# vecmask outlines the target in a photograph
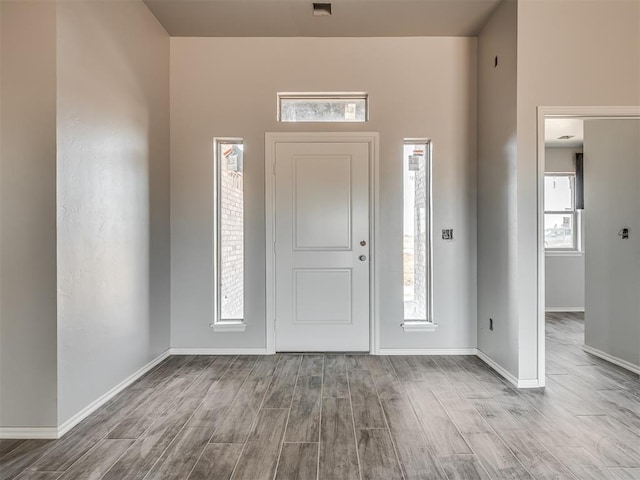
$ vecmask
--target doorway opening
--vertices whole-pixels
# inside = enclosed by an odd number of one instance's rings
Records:
[[[622,233],[640,226],[640,107],[539,107],[538,112],[538,286],[538,360],[539,382],[543,387],[545,380],[555,383],[585,372],[580,368],[595,365],[603,359],[640,374],[640,302],[637,297],[640,285],[640,236],[622,240]]]

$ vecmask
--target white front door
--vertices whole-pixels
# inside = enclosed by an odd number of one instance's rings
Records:
[[[275,152],[275,281],[276,351],[369,351],[369,159],[369,143],[310,143],[277,143]]]

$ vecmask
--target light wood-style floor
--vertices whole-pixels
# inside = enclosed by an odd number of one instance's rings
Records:
[[[475,357],[380,357],[341,355],[299,355],[212,357],[172,356],[58,441],[0,441],[0,479],[125,480],[145,479],[216,480],[253,480],[316,479],[320,480],[469,479],[640,479],[640,383],[636,376],[582,352],[583,322],[576,314],[553,314],[547,319],[548,387],[544,390],[514,390]]]

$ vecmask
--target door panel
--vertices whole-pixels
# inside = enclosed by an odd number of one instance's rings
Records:
[[[351,246],[351,158],[347,156],[324,157],[316,156],[296,155],[293,159],[293,167],[295,171],[295,197],[292,202],[295,212],[295,250],[335,249],[349,250]]]
[[[276,331],[276,350],[281,351],[369,351],[369,145],[365,143],[346,143],[278,143],[276,149],[275,173]]]

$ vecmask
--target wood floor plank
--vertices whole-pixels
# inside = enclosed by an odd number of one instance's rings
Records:
[[[69,468],[60,478],[60,480],[99,480],[132,444],[135,440],[123,439],[105,439],[100,442],[84,456]]]
[[[388,429],[358,429],[358,449],[362,480],[376,480],[380,479],[391,480],[402,480],[403,476],[394,449]]]
[[[469,399],[465,398],[459,391],[452,392],[441,392],[435,394],[444,408],[459,430],[466,439],[468,435],[480,433],[491,433],[492,431],[490,427],[474,407]]]
[[[283,355],[278,363],[274,376],[264,401],[264,408],[289,408],[290,406],[297,377],[302,357],[301,355]]]
[[[275,473],[288,413],[288,409],[281,409],[263,408],[260,412],[256,423],[250,435],[233,474],[232,480],[272,480]]]
[[[346,359],[344,355],[326,355],[324,363],[323,386],[323,397],[332,398],[349,398],[349,390],[346,365]]]
[[[190,480],[229,480],[240,456],[243,448],[242,444],[219,444],[208,444],[202,454],[192,472],[188,478]]]
[[[232,370],[250,370],[254,368],[259,359],[259,356],[253,355],[238,355],[231,364],[229,368]]]
[[[414,381],[422,380],[422,376],[415,357],[409,356],[391,356],[390,361],[397,376],[401,382]]]
[[[27,440],[21,439],[0,439],[0,459],[5,455],[13,450],[26,441]]]
[[[585,448],[608,467],[619,467],[636,468],[640,467],[640,437],[616,420],[607,416],[576,416],[577,420],[583,428]]]
[[[116,439],[135,439],[144,433],[157,418],[174,404],[182,393],[189,387],[194,379],[184,376],[176,376],[168,381],[167,384],[139,406],[129,415],[120,422],[107,436],[107,438]]]
[[[465,397],[470,397],[487,393],[487,391],[481,383],[468,372],[460,367],[460,365],[452,358],[448,356],[437,356],[433,358],[436,364],[447,376],[449,378],[455,389],[463,393]]]
[[[225,372],[222,378],[214,383],[207,392],[200,406],[186,425],[193,428],[209,428],[211,436],[223,419],[224,412],[234,399],[251,370],[243,369],[229,370]]]
[[[525,480],[532,480],[532,476],[503,442],[499,438],[495,433],[475,433],[464,436],[467,440],[483,466],[492,478],[500,479]]]
[[[47,471],[65,471],[92,448],[99,443],[103,436],[103,433],[96,433],[93,429],[88,430],[72,431],[60,440],[56,441],[53,447],[43,456],[37,460],[30,470]]]
[[[304,354],[300,367],[299,376],[321,376],[323,371],[324,361],[324,356],[320,354]]]
[[[614,473],[610,473],[606,466],[582,447],[549,447],[550,452],[556,456],[575,476],[579,480],[611,480],[615,478]]]
[[[319,443],[285,443],[282,448],[276,474],[275,480],[316,480],[318,477],[318,453]]]
[[[211,443],[243,443],[249,434],[271,381],[271,377],[259,375],[255,377],[250,377],[244,382],[230,406],[225,411],[223,417],[219,423],[211,439]]]
[[[348,372],[348,377],[349,387],[353,410],[355,424],[356,428],[364,428],[368,429],[375,428],[386,428],[386,424],[374,382],[371,373],[367,370],[354,369]]]
[[[30,466],[36,461],[43,456],[58,443],[51,440],[27,440],[6,454],[0,460],[0,480],[8,480],[13,478]]]
[[[354,429],[350,402],[349,398],[324,398],[322,402],[319,472],[319,479],[346,480],[359,480],[359,472]]]
[[[371,373],[380,398],[400,398],[404,396],[403,390],[400,382],[395,373],[389,372],[382,373]]]
[[[35,472],[28,471],[19,475],[15,480],[57,480],[65,472],[39,472],[35,471]]]
[[[275,373],[278,362],[278,355],[263,355],[265,356],[260,356],[256,363],[251,372],[250,377],[270,377]]]
[[[183,396],[201,398],[205,397],[208,391],[214,383],[222,377],[228,368],[235,359],[235,356],[215,356],[211,362],[198,376],[185,392]]]
[[[528,432],[524,431],[510,430],[499,434],[500,437],[524,467],[536,478],[562,480],[575,480],[575,476],[554,456]]]
[[[205,428],[184,428],[176,437],[169,447],[165,451],[144,480],[184,480],[188,478],[190,474],[204,450],[210,437],[210,431]]]
[[[448,480],[491,480],[491,478],[479,461],[475,455],[467,454],[461,455],[451,455],[443,456],[439,458],[441,464],[447,476]]]
[[[405,385],[408,397],[416,412],[425,434],[431,445],[433,445],[437,455],[472,454],[471,450],[453,422],[429,387],[431,384],[426,381],[421,382],[415,382]]]
[[[320,433],[321,389],[322,391],[322,376],[302,376],[298,377],[293,399],[291,406],[289,420],[285,436],[285,442],[318,442]]]
[[[581,437],[573,419],[566,419],[553,422],[543,415],[532,405],[520,396],[516,396],[506,395],[507,396],[494,397],[499,404],[515,417],[524,428],[533,434],[543,445],[552,446],[581,446]]]
[[[381,400],[384,412],[390,429],[393,442],[400,461],[405,479],[428,480],[444,480],[446,476],[435,456],[433,447],[427,439],[423,432],[419,422],[408,400],[399,398],[385,398]]]
[[[525,429],[522,424],[493,398],[483,399],[475,398],[477,399],[468,399],[469,403],[474,406],[476,410],[484,420],[487,423],[499,434],[502,432],[520,431]]]
[[[200,398],[186,398],[173,409],[167,411],[139,438],[135,442],[119,459],[104,476],[102,480],[142,480],[181,430],[200,403]]]

